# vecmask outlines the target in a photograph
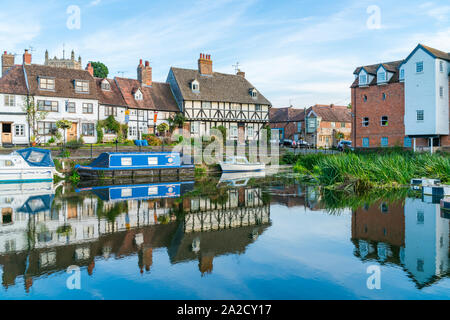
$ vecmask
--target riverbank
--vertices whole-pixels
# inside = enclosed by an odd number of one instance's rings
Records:
[[[338,189],[357,192],[364,192],[373,188],[396,188],[409,185],[412,178],[425,177],[439,179],[444,183],[450,183],[450,155],[447,153],[441,153],[432,155],[428,154],[421,154],[409,152],[398,152],[397,151],[382,153],[344,153],[336,155],[329,155],[315,154],[298,157],[294,167],[294,171],[302,175],[305,180],[312,180],[331,189]]]

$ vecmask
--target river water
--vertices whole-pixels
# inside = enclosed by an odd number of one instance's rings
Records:
[[[317,186],[305,185],[286,175],[275,177],[207,177],[192,181],[157,183],[112,181],[104,186],[55,186],[49,183],[0,185],[0,205],[2,216],[0,227],[0,245],[1,299],[450,299],[449,256],[449,215],[441,211],[438,201],[406,190],[397,193],[356,196],[331,192]]]

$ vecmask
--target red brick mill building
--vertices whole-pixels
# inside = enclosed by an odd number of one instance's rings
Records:
[[[445,148],[450,148],[449,91],[450,54],[419,44],[405,60],[396,61],[358,67],[354,72],[355,80],[351,87],[351,95],[353,124],[352,139],[355,146],[361,148],[402,146],[408,148],[430,150],[429,146]],[[437,149],[432,147],[431,151]]]

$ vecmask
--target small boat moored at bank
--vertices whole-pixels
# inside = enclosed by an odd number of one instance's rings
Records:
[[[260,171],[265,169],[265,164],[263,163],[250,163],[247,159],[246,157],[240,156],[227,156],[224,162],[220,162],[220,164],[222,171],[223,172],[227,173],[228,172],[241,172],[256,171]]]
[[[56,172],[55,166],[49,150],[47,150],[36,148],[25,148],[27,149],[18,150],[6,155],[0,155],[0,183],[36,182],[53,181],[53,176]]]

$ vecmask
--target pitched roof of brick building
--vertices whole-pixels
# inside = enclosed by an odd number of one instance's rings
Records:
[[[307,110],[307,115],[312,111],[319,117],[320,117],[322,121],[333,122],[352,122],[351,110],[346,106],[324,105],[314,105]]]
[[[271,108],[269,112],[269,118],[271,123],[288,122],[294,122],[303,121],[304,119],[305,113],[304,109],[297,109],[292,107],[288,107],[286,108]]]

